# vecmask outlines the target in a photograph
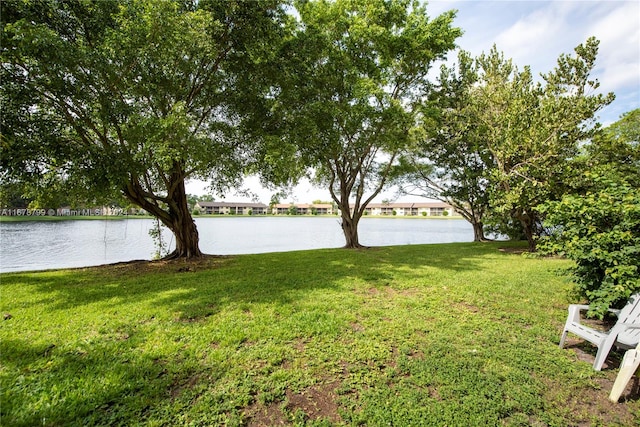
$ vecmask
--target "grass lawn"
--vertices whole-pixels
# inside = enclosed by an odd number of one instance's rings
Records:
[[[355,251],[337,249],[207,258],[199,263],[173,262],[133,263],[83,269],[0,275],[0,308],[5,320],[0,319],[1,424],[6,426],[175,425],[328,425],[539,426],[639,425],[640,407],[637,390],[629,390],[619,405],[607,401],[621,353],[609,359],[609,368],[597,373],[590,367],[596,350],[574,338],[568,349],[558,349],[559,334],[566,316],[568,282],[556,273],[569,262],[556,259],[536,259],[500,249],[506,243],[476,243],[386,247]]]

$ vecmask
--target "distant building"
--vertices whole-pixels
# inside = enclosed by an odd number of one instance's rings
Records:
[[[294,213],[298,215],[332,215],[336,212],[333,204],[276,204],[271,207],[260,203],[230,202],[197,202],[194,207],[203,214],[210,215],[263,215],[267,214],[286,215]],[[394,215],[401,216],[431,216],[458,215],[452,206],[442,202],[410,203],[369,203],[365,210],[365,215],[378,216],[390,216]]]
[[[457,214],[452,206],[443,202],[410,203],[369,203],[365,209],[365,215],[383,216],[392,215],[404,216],[442,216],[447,215],[451,216]],[[351,205],[351,209],[353,209],[353,205]]]
[[[268,206],[264,204],[258,203],[232,202],[197,202],[194,207],[204,214],[213,215],[219,214],[220,215],[263,215],[268,213]]]
[[[329,204],[277,204],[272,206],[272,213],[276,215],[284,215],[289,214],[292,210],[298,215],[328,215],[333,214],[333,205]]]

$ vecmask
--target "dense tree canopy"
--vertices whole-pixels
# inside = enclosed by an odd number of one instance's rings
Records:
[[[590,38],[582,45],[576,47],[574,56],[564,54],[559,57],[556,68],[543,76],[544,84],[533,84],[526,69],[524,77],[515,77],[510,86],[516,97],[497,119],[490,108],[497,103],[487,104],[490,120],[498,119],[499,126],[489,140],[489,147],[497,166],[494,176],[497,191],[492,195],[492,202],[496,209],[520,222],[531,249],[535,248],[537,235],[540,231],[541,220],[535,207],[546,201],[559,199],[567,189],[566,178],[571,167],[571,161],[579,152],[580,144],[592,137],[597,130],[596,113],[615,99],[613,94],[596,94],[599,83],[590,76],[595,64],[599,42],[594,38]],[[494,90],[486,95],[489,100],[495,96]]]
[[[542,76],[544,82],[536,82],[529,68],[519,69],[494,47],[488,54],[482,54],[473,61],[464,53],[460,55],[458,72],[443,70],[439,89],[425,115],[424,139],[408,159],[410,179],[421,179],[427,195],[450,201],[474,226],[477,241],[483,238],[482,227],[486,217],[497,223],[519,225],[531,248],[535,248],[537,236],[541,230],[541,219],[535,207],[548,200],[558,200],[571,185],[570,179],[581,144],[595,135],[598,129],[595,119],[596,112],[613,100],[613,94],[595,94],[599,82],[590,79],[598,49],[598,41],[592,38],[575,49],[575,56],[561,55],[555,70]]]
[[[604,190],[582,172],[588,170],[635,192],[640,184],[638,109],[600,133],[595,114],[613,100],[613,94],[597,94],[598,82],[591,79],[599,44],[593,37],[575,49],[575,55],[560,55],[556,68],[537,81],[527,66],[521,70],[494,48],[476,59],[461,51],[456,69],[443,68],[437,86],[428,80],[433,64],[449,53],[462,30],[452,27],[453,10],[430,20],[425,4],[409,0],[320,0],[295,2],[296,12],[279,0],[3,1],[0,99],[2,103],[0,174],[7,191],[1,197],[17,201],[25,184],[41,202],[79,199],[102,202],[122,197],[151,213],[175,234],[176,248],[170,257],[200,257],[197,229],[189,210],[184,181],[194,178],[208,180],[217,191],[237,187],[246,173],[260,173],[264,183],[281,184],[312,170],[340,209],[346,247],[359,248],[358,223],[367,206],[395,177],[407,192],[447,200],[473,224],[476,240],[483,240],[486,221],[518,224],[533,250],[542,225],[542,213],[553,218],[550,208],[537,209],[541,203],[560,200],[566,194],[585,195]]]
[[[453,206],[474,227],[474,241],[485,241],[484,223],[489,211],[489,174],[493,167],[493,161],[484,144],[484,129],[474,124],[479,112],[472,101],[474,93],[472,89],[478,82],[478,73],[475,60],[465,51],[459,53],[457,66],[452,68],[442,66],[437,90],[432,92],[422,112],[422,132],[418,141],[413,148],[403,155],[399,164],[394,171],[394,183],[399,186],[401,193],[441,200]]]
[[[585,152],[575,161],[581,172],[573,179],[574,186],[557,201],[548,201],[537,208],[544,214],[549,234],[542,239],[541,249],[543,253],[559,253],[575,261],[575,265],[570,270],[578,295],[591,301],[591,313],[602,317],[608,308],[625,303],[632,293],[640,291],[640,160],[639,151],[640,110],[635,110],[622,115],[621,119],[603,130],[592,140],[587,143]]]
[[[241,178],[252,148],[249,139],[237,130],[253,100],[261,97],[266,90],[261,76],[270,51],[278,46],[284,27],[285,14],[278,1],[201,1],[138,0],[134,1],[5,1],[2,6],[2,174],[4,179],[30,181],[51,192],[57,186],[60,191],[85,194],[86,198],[108,198],[119,193],[161,220],[176,236],[175,257],[200,256],[197,230],[187,207],[185,180],[192,177],[209,180],[219,189],[236,185]]]
[[[359,247],[358,224],[366,206],[385,186],[393,163],[412,140],[411,131],[415,128],[417,107],[428,90],[427,76],[434,61],[443,58],[462,31],[451,26],[455,13],[449,12],[430,20],[424,6],[407,0],[369,0],[365,1],[339,0],[333,2],[322,1],[297,3],[300,19],[300,27],[283,56],[291,58],[280,96],[288,138],[308,166],[315,168],[318,180],[327,186],[333,199],[341,211],[342,225],[347,247]]]
[[[594,137],[586,147],[587,154],[585,158],[586,162],[585,168],[592,170],[600,170],[602,174],[612,174],[617,176],[619,181],[624,181],[635,188],[640,188],[640,109],[636,109],[622,115],[621,119],[606,128]],[[589,182],[585,182],[584,186],[589,187]]]

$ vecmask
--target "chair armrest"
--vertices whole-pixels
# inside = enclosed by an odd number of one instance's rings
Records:
[[[572,304],[568,306],[568,315],[567,322],[580,322],[581,317],[580,313],[581,311],[585,311],[589,309],[589,305]]]
[[[616,315],[616,316],[620,316],[619,315],[621,311],[620,309],[608,309],[608,312],[610,312]]]
[[[570,305],[569,306],[569,310],[579,310],[581,311],[588,310],[590,306],[588,305],[576,304],[572,304]]]

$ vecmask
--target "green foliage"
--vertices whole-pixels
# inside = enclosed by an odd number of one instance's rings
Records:
[[[521,234],[528,240],[530,249],[535,249],[536,235],[540,230],[541,219],[535,207],[546,200],[558,200],[571,185],[571,178],[578,164],[572,161],[578,155],[581,144],[595,134],[600,126],[595,122],[596,112],[614,100],[613,94],[594,94],[600,84],[589,77],[594,66],[599,42],[590,37],[584,44],[576,47],[574,56],[561,54],[554,70],[544,75],[544,83],[536,82],[529,67],[519,68],[495,47],[473,60],[465,51],[459,54],[457,69],[442,68],[438,89],[423,112],[423,138],[407,161],[411,167],[405,177],[404,187],[430,197],[435,197],[449,202],[473,225],[476,240],[483,239],[483,226],[489,225]]]
[[[0,312],[12,314],[0,330],[2,424],[11,426],[182,425],[280,425],[298,420],[301,425],[516,425],[631,425],[640,405],[634,398],[618,405],[616,411],[603,411],[609,391],[600,384],[615,377],[616,371],[594,372],[589,362],[577,361],[574,351],[557,349],[560,327],[566,315],[565,282],[554,273],[571,262],[559,259],[534,259],[497,251],[506,244],[464,244],[381,247],[365,251],[325,250],[209,258],[201,263],[177,262],[141,263],[74,270],[3,274],[0,281]],[[316,413],[314,403],[326,402],[330,412]]]
[[[282,55],[288,58],[280,92],[277,97],[279,114],[286,130],[286,140],[294,146],[307,167],[315,169],[317,181],[326,186],[342,214],[346,247],[359,247],[357,226],[366,206],[385,186],[393,164],[402,150],[412,143],[412,130],[416,124],[417,107],[429,89],[428,73],[434,61],[443,59],[461,33],[460,29],[452,27],[454,12],[448,12],[429,20],[425,6],[406,0],[370,0],[362,1],[339,0],[335,1],[301,1],[295,3],[301,19],[294,38],[283,46]]]
[[[403,193],[441,200],[455,207],[458,212],[474,226],[476,242],[484,239],[482,224],[489,211],[488,177],[494,165],[489,152],[483,144],[485,136],[483,126],[469,124],[476,122],[477,113],[471,99],[475,93],[472,89],[478,81],[478,66],[466,51],[459,51],[457,67],[449,69],[442,65],[437,90],[430,95],[428,104],[423,108],[421,132],[417,132],[418,144],[399,163],[395,183],[399,184]]]
[[[520,223],[531,249],[535,248],[535,234],[539,233],[540,219],[535,207],[546,200],[558,200],[567,189],[564,181],[571,165],[570,160],[578,154],[579,144],[593,135],[598,128],[595,119],[596,112],[613,101],[614,95],[593,94],[599,83],[589,77],[594,66],[599,42],[592,37],[583,44],[576,47],[574,56],[561,54],[554,70],[544,75],[544,84],[534,84],[530,70],[526,68],[521,72],[511,70],[509,64],[503,62],[492,54],[483,59],[483,69],[490,84],[485,87],[480,103],[489,133],[488,148],[493,154],[496,167],[492,173],[492,203],[502,215],[511,217]]]
[[[619,120],[597,134],[586,148],[586,167],[591,170],[598,169],[602,175],[617,176],[618,180],[624,181],[636,188],[640,188],[640,108],[624,114]],[[586,188],[590,184],[588,180],[582,180],[581,186]]]
[[[640,291],[640,190],[626,184],[595,176],[591,176],[599,188],[584,195],[566,195],[559,201],[546,203],[540,207],[540,211],[547,216],[545,223],[552,231],[550,236],[543,238],[541,249],[548,253],[559,253],[575,261],[576,265],[570,269],[578,293],[589,300],[592,305],[591,314],[602,317],[608,308],[625,302],[632,293]]]
[[[0,208],[27,208],[31,201],[24,193],[24,186],[16,183],[5,182],[0,185]]]
[[[243,122],[252,118],[265,95],[271,53],[286,30],[284,9],[278,1],[204,1],[196,2],[136,0],[83,2],[51,1],[44,2],[8,1],[2,4],[2,87],[0,95],[7,114],[2,114],[2,151],[0,172],[2,176],[25,182],[37,191],[84,196],[84,200],[107,200],[121,194],[162,221],[176,236],[176,256],[199,256],[197,232],[190,217],[184,185],[187,178],[210,180],[215,191],[237,186],[248,163],[254,161],[257,139],[249,138]]]

